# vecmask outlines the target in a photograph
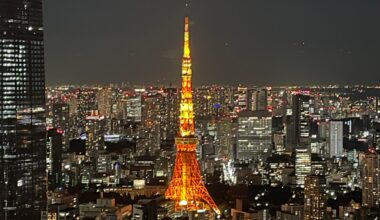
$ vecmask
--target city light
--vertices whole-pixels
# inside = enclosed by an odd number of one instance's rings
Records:
[[[241,220],[322,220],[329,219],[350,220],[380,219],[380,96],[379,51],[380,1],[345,1],[343,8],[340,2],[303,0],[296,3],[269,1],[116,1],[76,1],[0,0],[0,220],[71,220],[94,219],[139,220]]]

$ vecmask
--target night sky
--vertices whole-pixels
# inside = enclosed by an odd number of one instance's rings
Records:
[[[124,82],[136,84],[179,84],[180,76],[184,14],[190,15],[191,25],[191,45],[193,61],[194,79],[196,85],[212,84],[244,85],[327,84],[333,83],[344,84],[380,84],[380,0],[189,0],[191,6],[185,11],[184,0],[44,0],[44,7],[46,54],[46,77],[48,85],[65,84],[82,84]]]

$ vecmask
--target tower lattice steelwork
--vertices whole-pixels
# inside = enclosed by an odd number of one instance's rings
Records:
[[[189,38],[189,20],[187,16],[185,20],[184,51],[182,67],[182,85],[180,109],[180,129],[179,134],[175,141],[177,150],[177,155],[173,173],[173,176],[165,195],[167,199],[173,200],[175,203],[175,207],[176,211],[184,210],[189,211],[195,211],[205,209],[210,209],[220,215],[220,212],[217,206],[209,194],[203,182],[199,165],[197,160],[196,151],[197,144],[198,142],[195,136],[193,103],[192,96],[192,73]]]

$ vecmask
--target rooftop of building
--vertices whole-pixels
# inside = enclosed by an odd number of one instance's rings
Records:
[[[272,113],[266,110],[257,110],[255,111],[246,110],[242,111],[238,113],[238,117],[260,117],[258,118],[267,117],[272,117]]]

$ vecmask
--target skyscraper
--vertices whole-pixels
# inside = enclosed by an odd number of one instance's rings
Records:
[[[339,157],[343,155],[343,121],[331,121],[330,124],[330,157]]]
[[[258,110],[264,111],[267,110],[268,106],[268,92],[266,88],[262,88],[253,92],[252,97],[253,102],[252,105],[252,109],[253,111]]]
[[[297,185],[303,187],[305,183],[305,177],[311,173],[311,155],[308,149],[296,149],[295,168],[296,181]]]
[[[295,139],[295,143],[296,147],[308,147],[310,141],[309,137],[310,133],[310,114],[311,114],[313,110],[311,97],[309,95],[301,94],[297,94],[299,93],[292,95],[292,101],[293,109],[292,109],[294,125]]]
[[[86,148],[86,152],[90,155],[94,155],[99,150],[103,150],[104,146],[104,138],[102,134],[104,134],[105,128],[105,120],[104,115],[100,115],[98,110],[94,110],[96,111],[91,111],[87,117],[86,115],[86,122],[85,131],[87,135]]]
[[[70,134],[70,115],[69,106],[67,102],[62,99],[56,99],[58,100],[54,100],[54,102],[52,106],[53,126],[53,127],[58,129],[62,131],[63,144],[63,148],[66,150],[68,149]]]
[[[55,187],[59,187],[61,183],[62,177],[62,146],[63,142],[62,140],[63,130],[54,128],[48,130],[47,139],[47,165],[49,189],[55,189]]]
[[[195,105],[194,108],[195,114],[199,117],[209,117],[213,115],[214,111],[214,105],[215,101],[214,99],[216,95],[215,92],[208,88],[207,87],[203,88],[202,87],[194,90],[194,101]]]
[[[248,110],[248,99],[249,101],[248,92],[248,88],[246,87],[240,87],[239,85],[238,90],[236,95],[237,95],[236,105],[237,111],[239,111]]]
[[[42,15],[42,0],[0,0],[0,130],[0,219],[20,219],[24,217],[28,219],[36,219],[46,207],[46,143],[45,106],[44,59],[43,26]]]
[[[379,183],[379,160],[378,156],[375,152],[371,152],[366,154],[365,155],[362,162],[362,206],[368,207],[371,208],[378,207],[379,205],[380,196]]]
[[[304,202],[304,219],[307,220],[321,220],[325,219],[325,214],[326,204],[324,198],[324,192],[322,188],[322,184],[324,184],[323,177],[324,176],[310,175],[305,177],[305,188],[304,195],[305,193]]]
[[[92,112],[90,111],[98,110],[98,107],[96,101],[96,95],[95,91],[88,89],[82,89],[78,91],[77,96],[77,107],[75,125],[78,129],[77,133],[81,134],[85,130],[86,122],[86,117]]]
[[[134,122],[141,122],[142,120],[142,97],[140,96],[136,96],[138,97],[131,97],[127,99],[127,104],[126,108],[127,114],[127,118]]]

